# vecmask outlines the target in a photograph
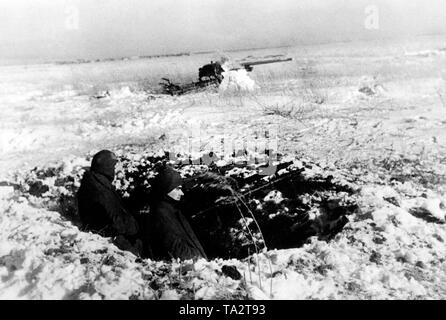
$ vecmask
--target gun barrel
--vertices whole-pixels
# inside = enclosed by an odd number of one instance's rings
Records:
[[[242,62],[239,64],[245,67],[246,66],[251,66],[258,65],[275,63],[292,61],[294,59],[290,58],[285,58],[287,59],[278,59],[262,60],[247,62]]]

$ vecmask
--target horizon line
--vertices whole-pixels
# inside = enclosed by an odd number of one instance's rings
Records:
[[[369,38],[352,39],[329,41],[318,41],[309,43],[291,44],[272,46],[260,46],[256,47],[240,48],[222,50],[217,50],[183,51],[172,53],[161,54],[135,55],[122,56],[118,57],[92,58],[87,59],[85,58],[69,59],[65,60],[61,59],[48,60],[39,62],[33,61],[39,59],[29,59],[29,62],[13,62],[17,60],[13,58],[0,59],[0,67],[15,66],[46,65],[51,64],[61,65],[67,64],[78,64],[100,62],[122,61],[131,60],[156,59],[159,58],[198,55],[210,54],[219,52],[239,52],[253,50],[262,50],[273,49],[290,48],[300,46],[310,46],[332,44],[336,44],[360,42],[368,42],[381,41],[410,38],[437,36],[446,36],[446,32],[436,32],[434,33],[422,33],[414,35],[398,36],[390,36],[373,39]],[[3,63],[9,60],[13,63]],[[28,59],[21,59],[26,61]]]

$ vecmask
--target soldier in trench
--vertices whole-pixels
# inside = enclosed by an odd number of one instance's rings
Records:
[[[78,203],[78,210],[83,229],[95,232],[103,236],[112,238],[115,245],[121,249],[131,251],[136,255],[140,255],[142,248],[142,242],[139,238],[138,229],[138,224],[134,216],[129,212],[125,208],[120,197],[116,191],[112,183],[115,177],[115,166],[118,161],[116,155],[110,151],[106,150],[102,150],[93,156],[90,170],[84,173],[77,195]]]
[[[182,260],[207,258],[202,246],[187,220],[180,210],[180,201],[183,194],[181,189],[182,179],[179,173],[169,166],[165,165],[159,171],[152,185],[150,212],[144,219],[142,233],[144,236],[143,240],[145,249],[145,256],[150,256],[154,259],[159,260],[168,260],[174,258],[178,258]]]

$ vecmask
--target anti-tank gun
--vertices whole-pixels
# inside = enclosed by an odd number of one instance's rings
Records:
[[[292,58],[277,58],[273,59],[256,60],[246,61],[241,61],[236,63],[235,66],[228,66],[227,62],[224,63],[211,61],[212,62],[199,68],[198,77],[198,81],[196,82],[180,85],[172,82],[166,78],[162,78],[163,82],[159,84],[163,87],[163,92],[172,95],[180,95],[188,92],[199,91],[204,88],[211,87],[218,87],[224,79],[224,72],[231,71],[245,70],[249,72],[253,71],[254,66],[276,63],[292,61]]]

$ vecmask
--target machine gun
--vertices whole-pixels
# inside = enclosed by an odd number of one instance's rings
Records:
[[[204,88],[211,87],[218,87],[222,82],[224,77],[223,74],[225,70],[220,62],[210,61],[212,62],[199,68],[198,77],[198,81],[182,85],[173,83],[168,78],[162,78],[163,82],[159,84],[163,87],[163,92],[172,95],[181,95],[190,92],[199,91]],[[292,61],[292,58],[287,58],[279,59],[274,59],[258,60],[237,62],[239,66],[230,68],[229,71],[245,70],[249,72],[253,71],[253,67],[259,65],[276,63]]]

